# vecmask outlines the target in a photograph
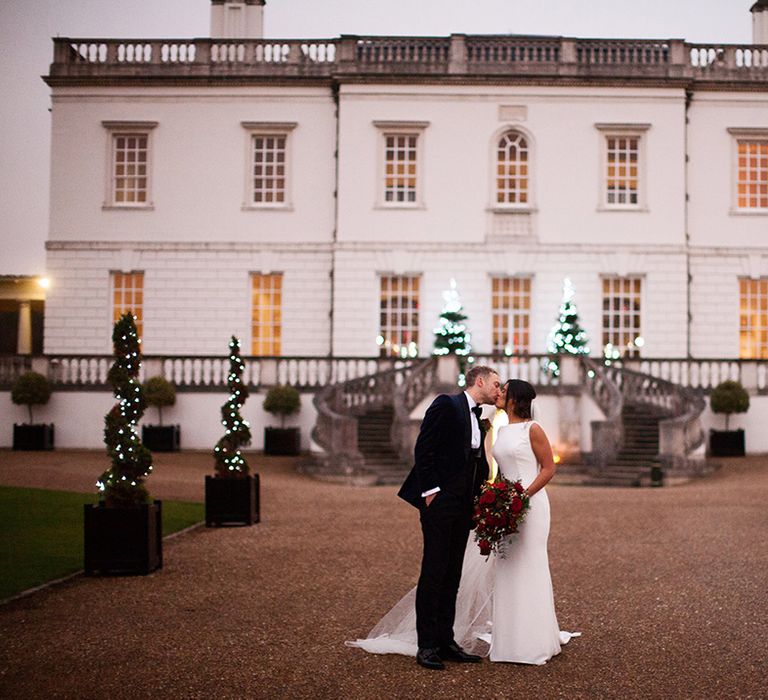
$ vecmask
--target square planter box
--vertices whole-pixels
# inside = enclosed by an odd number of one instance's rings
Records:
[[[54,450],[54,424],[14,424],[13,429],[13,450]]]
[[[142,442],[150,451],[167,452],[178,451],[180,448],[180,425],[161,426],[155,425],[144,425],[142,428]]]
[[[85,573],[89,575],[100,574],[147,574],[162,567],[162,504],[160,500],[153,503],[130,508],[108,508],[101,503],[97,505],[85,504],[84,509],[84,517]]]
[[[713,456],[745,456],[745,434],[743,429],[732,431],[721,431],[710,429],[710,454]]]
[[[212,476],[205,476],[205,508],[206,526],[210,527],[215,525],[234,524],[251,525],[260,521],[260,507],[259,474],[236,478],[227,478]]]
[[[300,454],[300,428],[274,428],[266,427],[264,430],[264,453],[268,455],[296,455]]]

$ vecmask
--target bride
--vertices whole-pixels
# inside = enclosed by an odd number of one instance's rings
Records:
[[[508,414],[509,424],[499,429],[492,453],[502,476],[512,481],[520,479],[530,498],[530,509],[518,532],[504,544],[504,557],[483,558],[472,537],[468,543],[457,601],[454,634],[456,641],[468,651],[490,657],[491,661],[541,665],[560,652],[561,646],[580,633],[561,632],[557,622],[547,552],[550,517],[549,501],[544,488],[555,472],[552,450],[544,430],[532,417],[532,402],[536,395],[534,389],[528,382],[514,379],[507,382],[496,406]],[[345,643],[372,653],[394,653],[416,656],[417,642],[414,588],[403,597],[370,632],[367,638]]]

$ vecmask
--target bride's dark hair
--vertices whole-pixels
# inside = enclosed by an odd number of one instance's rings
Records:
[[[522,419],[532,419],[532,414],[531,403],[536,396],[536,392],[531,384],[523,380],[517,379],[511,379],[506,382],[505,388],[506,392],[505,403],[505,409],[509,404],[510,400],[514,400],[514,407],[513,411],[516,416]]]

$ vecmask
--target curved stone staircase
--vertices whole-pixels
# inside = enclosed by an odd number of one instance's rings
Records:
[[[661,485],[664,477],[701,475],[713,467],[704,461],[701,448],[704,438],[700,418],[705,406],[704,398],[690,389],[614,364],[608,365],[585,357],[571,358],[573,371],[568,385],[560,387],[565,392],[591,396],[605,417],[592,423],[592,448],[587,469],[578,480],[586,485],[623,486]],[[456,367],[447,358],[403,361],[402,366],[327,386],[315,396],[314,402],[318,415],[312,438],[320,450],[306,470],[317,477],[362,485],[401,483],[411,466],[412,453],[422,416],[411,419],[411,414],[422,400],[438,393],[456,391]]]

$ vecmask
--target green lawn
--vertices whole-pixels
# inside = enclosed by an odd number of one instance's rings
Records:
[[[27,589],[80,570],[83,566],[83,504],[97,502],[97,495],[0,486],[0,575],[0,601]],[[163,500],[163,534],[167,535],[204,520],[204,504]]]

